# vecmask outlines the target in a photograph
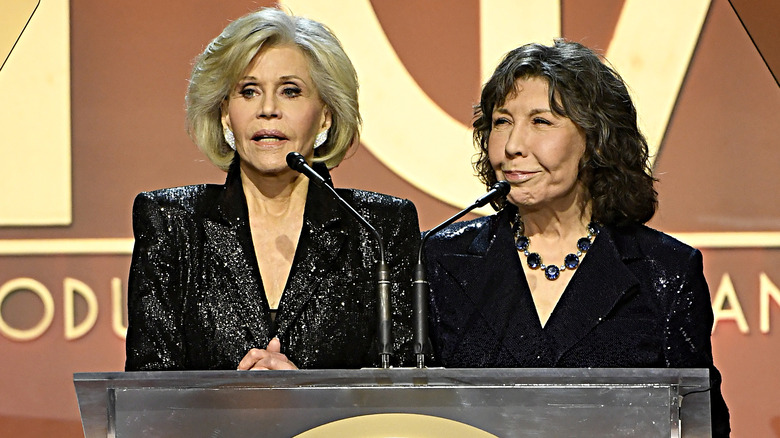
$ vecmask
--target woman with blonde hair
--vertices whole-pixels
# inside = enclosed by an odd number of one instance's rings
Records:
[[[375,271],[379,253],[374,236],[338,206],[326,189],[309,183],[308,178],[287,166],[286,157],[291,151],[299,153],[331,185],[328,169],[338,165],[359,137],[358,85],[355,69],[334,34],[321,23],[268,7],[235,20],[211,42],[195,63],[186,97],[188,130],[195,143],[216,166],[227,172],[225,185],[207,184],[159,190],[138,195],[133,210],[135,244],[130,275],[126,370],[356,368],[377,365]],[[411,362],[411,262],[420,238],[417,217],[413,203],[386,195],[358,190],[337,189],[338,193],[372,224],[385,241],[387,262],[390,268],[395,356],[392,363],[399,365]]]

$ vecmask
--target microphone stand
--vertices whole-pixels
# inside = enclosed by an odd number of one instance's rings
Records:
[[[379,260],[376,273],[377,277],[377,303],[378,329],[377,336],[381,368],[390,368],[390,357],[393,352],[390,292],[391,287],[389,266],[386,264],[384,243],[378,231],[344,199],[340,196],[332,186],[307,163],[302,155],[296,152],[290,152],[286,157],[287,164],[291,168],[303,174],[319,187],[325,188],[337,199],[340,206],[374,234],[379,246]]]
[[[483,206],[497,198],[505,196],[509,193],[511,186],[507,181],[499,181],[493,185],[489,191],[469,206],[435,227],[424,233],[421,239],[416,266],[414,272],[413,285],[414,283],[413,296],[414,351],[416,356],[416,368],[425,368],[425,353],[428,340],[428,306],[430,289],[427,280],[423,258],[424,246],[428,238],[456,221],[474,209]]]

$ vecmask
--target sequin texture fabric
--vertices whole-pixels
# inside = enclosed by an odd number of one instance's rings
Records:
[[[237,168],[231,168],[225,185],[198,185],[142,193],[136,198],[133,210],[135,244],[129,280],[127,353],[126,370],[181,370],[234,369],[250,348],[264,348],[273,337],[280,338],[283,353],[300,368],[355,368],[376,366],[379,359],[376,343],[376,269],[379,250],[374,236],[340,208],[325,189],[310,185],[304,213],[304,221],[292,268],[273,325],[252,245],[246,204]],[[336,190],[379,231],[385,243],[387,264],[391,267],[394,350],[392,365],[413,365],[411,314],[411,277],[420,237],[416,211],[412,202],[376,193],[347,189]]]
[[[514,214],[509,207],[496,215],[454,224],[427,241],[425,254],[430,290],[430,334],[435,355],[444,367],[585,367],[710,368],[712,412],[714,436],[728,436],[729,414],[720,390],[721,376],[713,362],[710,337],[713,320],[709,291],[703,274],[702,253],[642,224],[621,228],[603,226],[577,269],[544,327],[540,323],[514,242],[509,219]]]

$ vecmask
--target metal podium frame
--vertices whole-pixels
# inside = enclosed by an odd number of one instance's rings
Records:
[[[711,437],[709,385],[709,371],[705,369],[584,369],[580,368],[508,369],[398,369],[263,371],[172,371],[150,372],[75,373],[74,380],[85,437],[188,436],[192,437],[263,436],[292,437],[326,424],[359,416],[404,413],[446,419],[465,424],[498,437],[548,437],[568,436]]]

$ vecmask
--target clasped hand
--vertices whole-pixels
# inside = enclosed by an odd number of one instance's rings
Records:
[[[273,338],[265,349],[253,348],[243,357],[238,366],[237,370],[291,370],[298,369],[296,365],[291,362],[286,356],[280,352],[281,345],[278,338]]]

